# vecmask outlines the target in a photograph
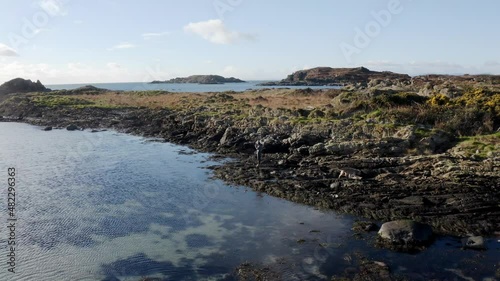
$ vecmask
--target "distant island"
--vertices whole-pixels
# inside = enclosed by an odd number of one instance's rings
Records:
[[[393,80],[410,80],[411,76],[404,74],[400,74],[387,71],[379,72],[370,70],[364,67],[350,68],[317,67],[311,69],[298,71],[290,75],[286,78],[277,82],[270,82],[259,84],[259,86],[343,86],[344,84],[357,83],[367,83],[372,79]]]
[[[205,84],[214,84],[237,83],[245,83],[245,81],[238,79],[233,77],[227,78],[217,75],[194,75],[189,77],[179,78],[181,77],[176,78],[166,81],[154,81],[150,83],[153,84],[171,84],[184,83]]]

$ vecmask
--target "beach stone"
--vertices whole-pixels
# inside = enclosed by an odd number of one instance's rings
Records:
[[[381,238],[391,243],[396,244],[424,244],[428,242],[432,239],[433,232],[431,227],[429,225],[420,223],[410,220],[399,220],[395,221],[389,222],[383,224],[380,229],[378,233]]]
[[[469,249],[482,250],[486,249],[486,247],[484,239],[482,236],[470,236],[472,237],[463,238],[462,241],[463,248]]]
[[[45,131],[52,131],[53,128],[49,126],[47,127],[46,127],[42,130]]]

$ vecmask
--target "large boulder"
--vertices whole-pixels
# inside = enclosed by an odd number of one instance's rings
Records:
[[[433,238],[433,232],[431,226],[410,220],[398,220],[384,223],[381,227],[378,233],[381,244],[388,247],[396,250],[407,251],[417,250],[421,246],[426,246],[430,244]]]

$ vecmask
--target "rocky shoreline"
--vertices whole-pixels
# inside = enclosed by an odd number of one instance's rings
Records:
[[[466,156],[452,150],[424,155],[401,155],[398,149],[420,146],[436,148],[452,141],[446,134],[439,132],[415,143],[416,128],[411,126],[395,131],[390,138],[369,141],[343,140],[342,132],[347,124],[338,123],[337,127],[307,126],[288,127],[278,123],[274,125],[265,120],[259,120],[260,124],[250,124],[222,116],[209,117],[199,114],[199,108],[181,112],[167,109],[45,107],[36,105],[18,96],[16,103],[4,104],[0,111],[3,116],[11,116],[0,121],[15,121],[56,128],[86,128],[90,129],[107,128],[142,136],[163,138],[167,141],[192,147],[201,151],[213,152],[222,157],[230,157],[234,160],[212,168],[216,177],[234,185],[248,186],[257,191],[299,203],[356,215],[369,219],[384,221],[410,219],[431,225],[436,233],[461,236],[498,234],[500,227],[500,161],[498,153],[491,153],[486,157]],[[254,156],[254,142],[259,139],[265,143],[263,162],[258,168]],[[359,171],[360,178],[339,177],[342,170],[347,168]],[[338,139],[332,142],[332,134]]]

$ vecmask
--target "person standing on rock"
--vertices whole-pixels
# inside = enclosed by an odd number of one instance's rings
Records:
[[[257,167],[259,167],[261,162],[262,156],[262,152],[264,147],[264,143],[259,140],[255,143],[255,144],[257,161]]]

